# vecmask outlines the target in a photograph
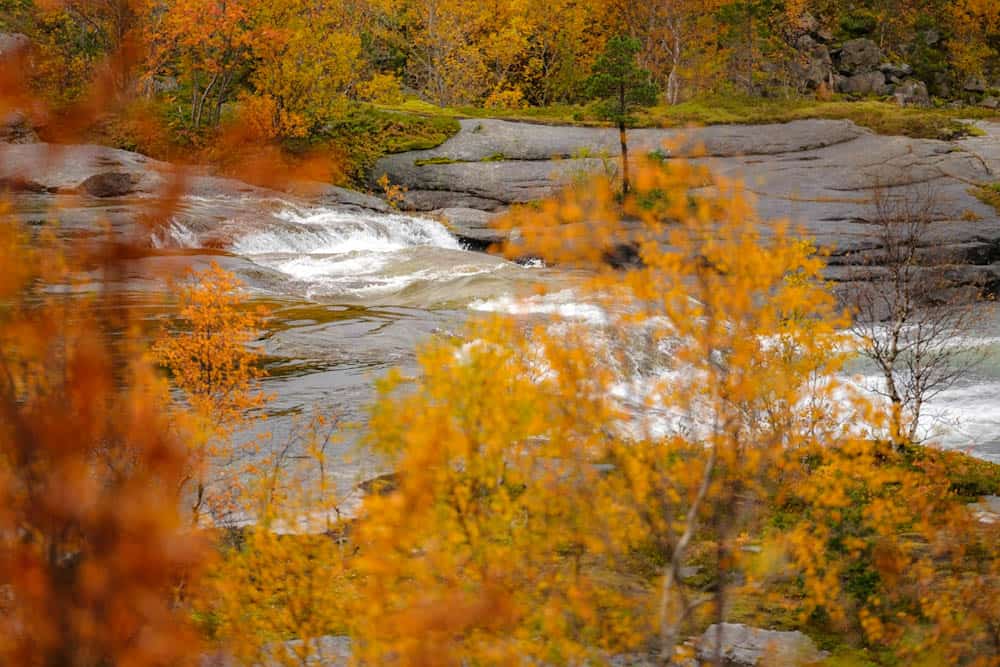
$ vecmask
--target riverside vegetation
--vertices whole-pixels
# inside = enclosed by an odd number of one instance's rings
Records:
[[[967,131],[957,119],[995,115],[1000,102],[999,18],[995,0],[860,0],[844,3],[821,0],[680,0],[664,3],[511,0],[473,5],[453,0],[349,0],[327,3],[304,0],[221,2],[217,0],[138,0],[60,1],[4,0],[0,4],[0,31],[7,31],[5,50],[23,49],[26,57],[4,77],[27,79],[30,92],[45,103],[21,105],[22,121],[38,127],[43,137],[55,139],[72,127],[93,139],[169,160],[210,162],[250,180],[269,170],[251,158],[267,144],[270,161],[281,160],[327,180],[368,186],[371,165],[382,153],[436,145],[456,130],[455,115],[496,115],[561,122],[598,122],[608,117],[602,104],[588,104],[588,78],[606,46],[616,39],[635,40],[639,66],[661,93],[660,102],[632,115],[636,123],[648,125],[780,121],[803,117],[850,118],[877,131],[947,139]],[[857,106],[841,100],[871,98]],[[97,76],[100,92],[89,85]]]
[[[265,450],[262,350],[254,343],[269,318],[221,266],[176,278],[176,309],[153,322],[125,287],[153,237],[171,224],[185,185],[181,176],[147,198],[132,235],[100,230],[65,243],[39,215],[15,224],[9,203],[0,206],[0,662],[17,665],[353,664],[372,665],[722,664],[725,622],[806,633],[816,645],[763,648],[756,664],[1000,666],[1000,522],[982,521],[967,505],[1000,492],[1000,466],[915,441],[920,411],[864,394],[836,378],[848,356],[853,315],[822,278],[825,255],[788,222],[759,220],[745,188],[694,162],[653,155],[634,158],[627,189],[611,173],[580,179],[555,197],[510,211],[497,225],[516,232],[501,252],[567,268],[593,319],[476,317],[464,330],[421,343],[416,372],[396,371],[381,379],[362,444],[390,461],[394,474],[371,483],[361,505],[350,512],[332,479],[339,460],[330,451],[346,429],[334,415],[307,412],[294,432]],[[954,123],[969,110],[903,108],[884,102],[811,101],[874,71],[803,73],[799,37],[832,45],[861,38],[908,64],[934,94],[979,103],[988,97],[1000,11],[990,0],[941,3],[712,0],[657,4],[566,2],[222,2],[214,0],[0,1],[2,27],[27,32],[0,74],[0,109],[26,133],[63,141],[102,138],[172,157],[183,153],[250,180],[362,180],[379,153],[439,142],[453,130],[452,112],[400,113],[410,92],[441,106],[475,104],[529,117],[599,114],[625,126],[655,118],[659,110],[577,106],[589,93],[606,100],[608,85],[583,86],[587,78],[623,78],[662,90],[663,117],[765,120],[771,114],[864,114],[920,132],[967,131]],[[900,288],[909,307],[913,245],[901,241]],[[626,242],[637,260],[614,268],[607,259]],[[881,222],[890,236],[899,215],[887,206]],[[854,327],[873,351],[878,328]],[[636,59],[616,68],[615,43]]]

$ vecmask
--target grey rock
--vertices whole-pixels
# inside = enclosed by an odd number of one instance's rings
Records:
[[[438,219],[461,241],[467,245],[484,249],[490,245],[507,240],[507,233],[492,227],[491,222],[498,217],[499,213],[488,212],[470,208],[458,207],[452,207],[431,212],[432,217]]]
[[[984,77],[977,75],[973,75],[968,77],[963,84],[963,90],[967,92],[979,93],[983,93],[987,90],[988,84]]]
[[[798,631],[788,632],[759,629],[740,624],[723,623],[721,627],[721,639],[720,652],[724,664],[730,667],[753,667],[759,665],[780,665],[784,667],[813,664],[824,658],[826,654],[820,651],[809,637]],[[710,661],[714,659],[720,625],[712,624],[696,642],[696,657],[702,661]]]
[[[20,144],[27,143],[37,143],[39,139],[31,123],[25,114],[17,110],[6,113],[6,115],[0,118],[0,142]]]
[[[846,41],[842,46],[839,56],[838,65],[841,72],[848,75],[871,72],[877,69],[882,60],[882,55],[880,49],[873,41],[863,38]]]
[[[940,219],[931,226],[931,241],[935,251],[954,257],[964,275],[1000,292],[1000,216],[969,193],[971,183],[995,182],[1000,169],[1000,123],[975,122],[984,135],[949,142],[877,135],[846,121],[809,120],[785,124],[744,126],[732,125],[682,130],[668,129],[633,130],[628,135],[634,154],[659,148],[664,155],[684,155],[695,146],[703,148],[697,161],[725,177],[745,181],[753,192],[761,220],[791,219],[821,246],[832,249],[830,273],[846,272],[845,266],[859,261],[858,250],[875,247],[868,226],[860,222],[870,215],[871,186],[878,181],[894,196],[911,196],[931,188],[941,197]],[[459,134],[433,150],[387,156],[378,165],[393,181],[409,187],[408,197],[414,197],[428,210],[468,208],[491,212],[511,203],[549,196],[566,184],[587,174],[603,173],[617,164],[617,132],[600,128],[567,128],[501,121],[463,120]],[[455,163],[415,165],[415,161],[435,157],[467,160]],[[500,162],[479,162],[484,157],[501,151],[511,159]],[[601,155],[601,158],[543,159],[550,155]]]
[[[930,97],[925,82],[914,80],[910,80],[902,83],[895,89],[894,96],[897,102],[901,106],[920,106],[925,107],[930,105]]]
[[[502,200],[455,192],[448,189],[435,190],[410,189],[404,193],[403,206],[407,210],[420,212],[438,210],[444,208],[467,208],[488,211],[495,211],[506,205]]]
[[[317,667],[346,667],[352,663],[353,652],[350,637],[329,635],[307,640],[293,640],[285,642],[276,642],[265,647],[263,658],[250,664],[243,664],[230,654],[222,651],[203,656],[199,662],[199,667],[280,667],[291,663]],[[303,646],[307,647],[304,660],[299,659]]]
[[[880,71],[874,71],[856,74],[840,81],[839,84],[838,92],[855,95],[882,95],[887,93],[885,76]]]
[[[878,68],[887,78],[892,77],[901,79],[913,75],[913,70],[911,66],[907,64],[900,64],[884,63]]]
[[[828,48],[824,45],[813,42],[812,46],[807,50],[803,50],[806,58],[804,65],[800,66],[799,78],[806,83],[807,89],[815,89],[824,84],[830,85],[834,78],[835,73],[832,60]]]
[[[30,39],[26,35],[19,33],[4,33],[0,32],[0,59],[5,59],[22,55],[26,53],[30,47],[31,43]]]
[[[996,109],[1000,108],[1000,98],[994,96],[990,96],[985,98],[980,102],[980,106],[990,109]]]
[[[922,32],[920,36],[924,43],[929,46],[932,46],[941,41],[940,32],[935,29],[929,29]]]
[[[296,195],[301,196],[317,204],[330,205],[346,205],[386,213],[390,212],[391,208],[384,200],[368,194],[316,181],[297,181],[290,184],[288,191]]]
[[[813,49],[820,45],[810,34],[802,34],[796,41],[795,46],[797,50],[807,53],[811,53]]]
[[[236,196],[252,194],[262,198],[280,198],[283,194],[236,180],[212,176],[199,169],[180,171],[172,165],[129,151],[94,145],[58,145],[42,143],[24,144],[0,144],[0,182],[22,182],[36,184],[39,191],[54,193],[69,193],[88,192],[83,183],[92,177],[99,176],[91,184],[94,193],[126,189],[124,177],[104,178],[105,174],[114,173],[128,174],[131,184],[128,193],[155,195],[160,193],[178,176],[182,176],[186,194],[198,196]]]
[[[980,523],[991,525],[1000,523],[1000,496],[983,496],[978,503],[970,503],[968,506],[975,519]]]
[[[79,189],[94,197],[104,198],[124,196],[133,192],[135,184],[139,179],[126,172],[102,172],[91,176],[84,180]]]

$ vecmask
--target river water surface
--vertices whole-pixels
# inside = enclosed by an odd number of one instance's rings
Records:
[[[391,367],[415,368],[415,348],[432,336],[459,333],[469,316],[502,311],[524,318],[567,317],[586,321],[600,319],[600,310],[574,300],[570,277],[555,269],[522,265],[463,248],[444,226],[430,219],[352,209],[309,206],[289,199],[233,196],[183,198],[168,227],[150,236],[150,253],[133,261],[124,285],[117,286],[148,306],[151,317],[161,316],[170,300],[168,278],[181,276],[186,268],[200,269],[215,261],[241,278],[253,298],[272,312],[262,336],[269,376],[264,389],[273,396],[267,426],[276,441],[286,437],[303,415],[314,409],[336,414],[343,422],[363,425],[375,381]],[[987,335],[996,329],[996,320],[985,322],[981,342],[988,350],[986,362],[957,385],[935,398],[928,411],[928,435],[943,446],[959,448],[986,459],[1000,461],[1000,343]],[[56,217],[60,233],[69,239],[97,234],[109,223],[115,233],[136,233],[135,218],[149,202],[139,199],[113,201],[22,194],[15,198],[14,215],[34,226]],[[337,446],[345,461],[336,469],[342,489],[386,471],[378,460],[364,451],[355,432]],[[858,361],[847,370],[857,384],[876,382],[873,369]],[[538,282],[548,287],[549,297],[527,296]]]

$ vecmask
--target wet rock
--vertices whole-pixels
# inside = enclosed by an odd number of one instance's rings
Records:
[[[812,664],[824,658],[826,654],[820,651],[809,637],[798,631],[788,632],[759,629],[740,624],[723,623],[721,627],[721,641],[720,652],[724,664],[730,667],[752,667],[760,665],[781,665],[787,667]],[[696,657],[702,661],[710,661],[714,659],[718,633],[720,626],[713,623],[696,642]]]
[[[371,195],[316,181],[295,181],[288,187],[288,191],[299,196],[305,197],[315,203],[325,205],[346,205],[386,213],[391,211],[391,207],[383,200]]]
[[[853,75],[841,80],[838,87],[838,92],[855,95],[883,95],[887,93],[886,81],[885,77],[881,72],[873,71]]]
[[[82,182],[79,189],[94,197],[103,198],[118,197],[133,193],[138,179],[128,173],[120,172],[102,172],[89,177]]]
[[[983,76],[973,75],[968,77],[963,84],[963,90],[967,92],[976,93],[984,93],[987,89],[988,85],[986,80]]]
[[[49,188],[38,182],[13,175],[8,177],[0,177],[0,192],[5,191],[15,193],[22,192],[40,194],[51,192]]]
[[[484,250],[492,245],[504,242],[508,235],[505,231],[497,229],[491,226],[492,221],[498,217],[498,213],[488,212],[470,208],[458,207],[451,207],[430,212],[433,217],[440,220],[464,245],[473,249]]]
[[[1000,524],[1000,496],[985,496],[976,503],[970,503],[968,506],[974,517],[978,522],[989,525]]]
[[[871,72],[877,69],[882,60],[882,55],[880,49],[873,41],[863,38],[846,41],[843,45],[839,54],[838,63],[839,70],[846,75],[851,75]]]
[[[38,142],[38,137],[28,118],[21,111],[11,111],[4,116],[0,117],[0,142],[16,144],[34,143]]]
[[[925,107],[930,105],[930,97],[925,82],[914,80],[905,81],[896,88],[894,95],[897,102],[900,106],[918,106]]]
[[[980,102],[980,106],[990,109],[996,109],[1000,108],[1000,98],[994,96],[990,96],[985,98]]]

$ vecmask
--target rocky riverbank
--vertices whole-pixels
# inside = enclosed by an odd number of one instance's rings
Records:
[[[755,197],[762,220],[787,218],[802,226],[806,234],[832,251],[831,278],[845,277],[845,265],[867,261],[866,256],[879,250],[871,229],[873,187],[878,186],[890,197],[935,197],[935,215],[926,240],[932,250],[945,256],[966,279],[983,283],[991,293],[1000,290],[1000,218],[996,209],[975,197],[974,188],[1000,181],[1000,123],[976,122],[976,136],[950,141],[878,135],[845,120],[803,120],[783,124],[761,125],[726,125],[687,129],[640,129],[629,132],[634,153],[657,151],[669,157],[697,153],[697,160],[728,177],[742,179]],[[618,134],[610,129],[538,125],[497,120],[462,120],[460,133],[435,149],[390,155],[379,161],[373,174],[406,188],[405,208],[445,218],[457,235],[477,244],[501,240],[488,221],[513,205],[545,198],[579,176],[616,169]]]

